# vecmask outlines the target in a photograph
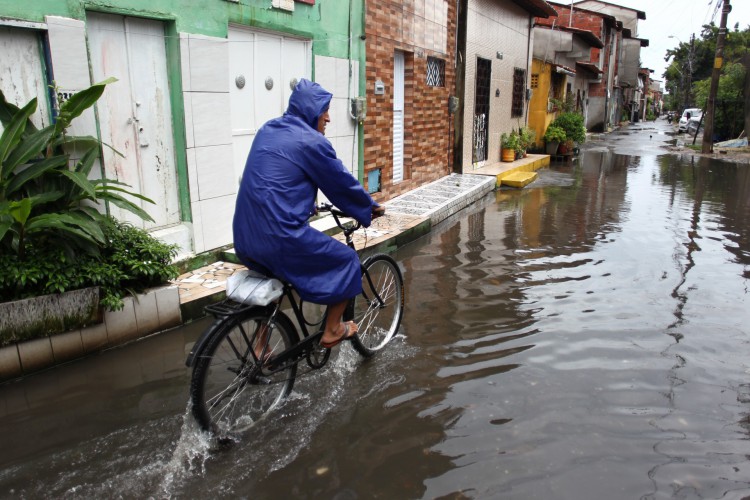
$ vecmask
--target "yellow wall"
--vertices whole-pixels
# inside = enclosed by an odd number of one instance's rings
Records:
[[[532,96],[529,105],[529,113],[528,126],[536,131],[536,144],[540,147],[544,145],[543,135],[547,127],[555,115],[547,113],[551,78],[551,66],[538,59],[533,59],[531,75],[538,75],[538,80],[537,87],[532,89]]]

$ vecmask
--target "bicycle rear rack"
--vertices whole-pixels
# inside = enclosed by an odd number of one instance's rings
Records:
[[[249,309],[257,306],[240,303],[230,299],[225,299],[220,302],[206,306],[205,311],[210,313],[216,317],[223,317],[221,318],[232,316],[243,313]]]

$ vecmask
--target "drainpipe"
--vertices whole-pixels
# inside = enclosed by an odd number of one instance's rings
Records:
[[[569,27],[572,27],[572,23],[574,6],[574,0],[571,0],[570,10],[569,21]]]

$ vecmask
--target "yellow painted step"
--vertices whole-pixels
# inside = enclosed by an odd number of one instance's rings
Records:
[[[501,181],[503,185],[507,185],[513,187],[520,188],[524,187],[535,180],[538,176],[537,172],[525,172],[519,171],[506,175],[508,176],[503,177]]]

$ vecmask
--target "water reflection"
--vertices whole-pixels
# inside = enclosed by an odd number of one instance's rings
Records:
[[[81,403],[84,392],[72,378],[51,387],[33,384],[9,393],[24,400],[38,431],[50,441],[23,448],[28,421],[6,411],[1,422],[13,435],[0,476],[0,495],[21,491],[21,496],[109,496],[301,498],[739,498],[750,494],[750,395],[748,349],[750,242],[750,181],[747,166],[673,156],[627,156],[604,149],[584,152],[577,164],[553,166],[527,189],[497,191],[395,254],[405,273],[407,299],[402,336],[384,354],[364,363],[347,345],[334,357],[332,366],[297,383],[293,398],[265,425],[223,453],[209,453],[184,422],[187,378],[180,359],[193,336],[180,333],[156,352],[146,348],[105,360],[127,375],[101,379],[100,403]],[[64,391],[73,394],[57,415],[42,402]],[[75,429],[55,436],[59,421]],[[77,403],[89,417],[80,417],[73,408]],[[80,387],[96,385],[87,374]],[[106,400],[107,386],[116,402]]]

